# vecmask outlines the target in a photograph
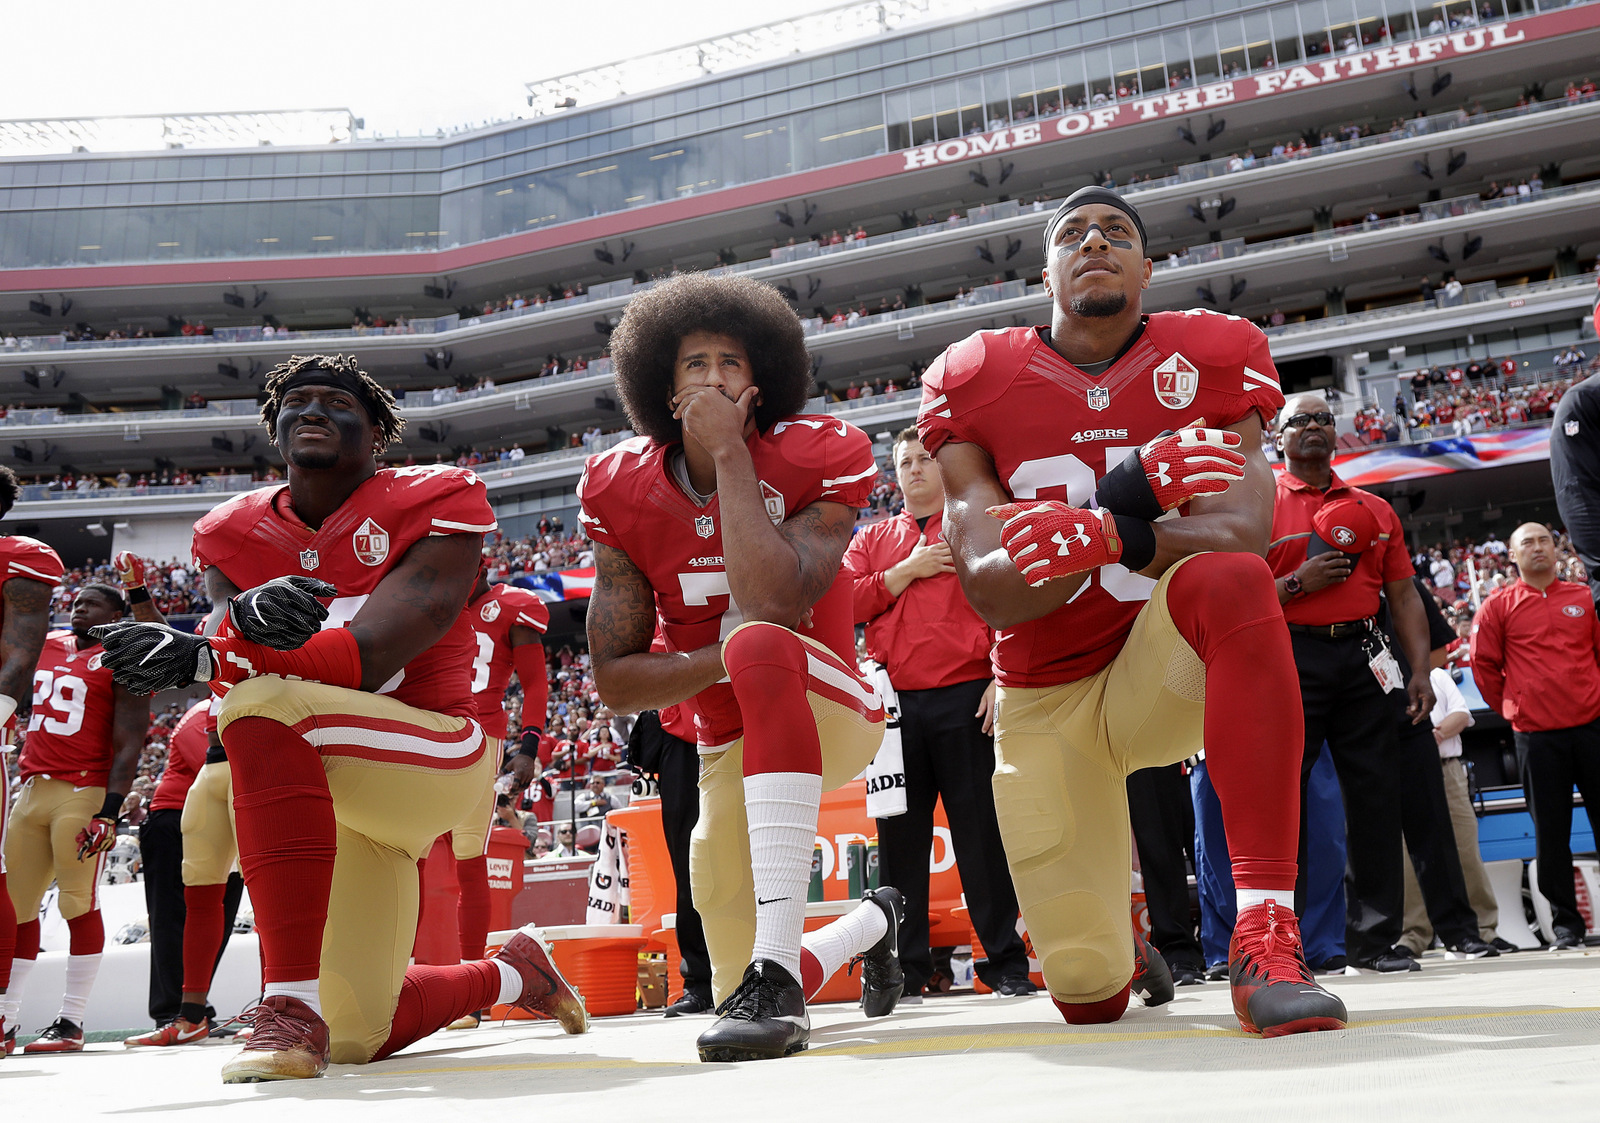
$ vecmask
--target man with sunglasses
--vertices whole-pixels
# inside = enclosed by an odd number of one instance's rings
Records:
[[[1303,785],[1326,740],[1342,786],[1348,824],[1348,861],[1352,876],[1347,914],[1347,956],[1356,969],[1385,972],[1417,970],[1416,961],[1394,949],[1402,931],[1404,888],[1401,849],[1401,789],[1395,782],[1397,727],[1402,714],[1414,723],[1426,721],[1435,701],[1429,679],[1429,634],[1424,608],[1412,580],[1413,569],[1398,516],[1384,498],[1346,484],[1332,469],[1336,420],[1323,397],[1303,393],[1287,403],[1275,439],[1288,467],[1278,475],[1269,561],[1291,637],[1304,710]],[[1395,634],[1412,671],[1406,680],[1376,623],[1381,593],[1388,598]],[[1306,838],[1302,829],[1302,871]]]

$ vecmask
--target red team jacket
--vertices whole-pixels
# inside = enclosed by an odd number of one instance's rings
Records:
[[[872,658],[886,668],[895,691],[938,688],[991,677],[990,660],[993,632],[970,607],[953,573],[914,580],[897,598],[890,595],[884,582],[883,572],[909,557],[923,533],[909,511],[866,527],[855,533],[842,561],[852,580],[855,622],[866,624],[866,647]],[[942,540],[942,513],[935,513],[924,526],[929,545]]]
[[[35,539],[24,536],[0,536],[0,584],[13,578],[36,580],[51,588],[58,584],[64,572],[63,562],[51,547]],[[12,741],[13,722],[7,722],[0,736],[7,744]]]
[[[672,476],[667,455],[671,448],[637,436],[589,459],[578,488],[583,526],[591,540],[624,551],[654,589],[661,631],[669,651],[691,651],[723,639],[744,621],[738,605],[732,602],[723,556],[719,500],[715,495],[703,509],[688,498]],[[834,417],[800,415],[780,421],[748,442],[768,515],[776,526],[818,500],[857,508],[865,507],[878,471],[866,433]],[[800,633],[826,646],[850,667],[855,665],[850,579],[841,567],[840,575],[813,608],[811,625]],[[724,680],[682,704],[684,712],[693,712],[697,743],[704,747],[728,745],[742,734],[742,719],[730,685]]]
[[[254,490],[219,505],[196,524],[193,550],[198,566],[217,566],[234,585],[246,590],[280,575],[301,574],[331,582],[340,594],[328,603],[329,616],[322,627],[342,627],[352,619],[384,576],[395,567],[414,543],[431,535],[486,534],[497,527],[482,481],[470,471],[452,466],[435,465],[382,469],[366,481],[315,531],[304,524],[289,507],[287,486]],[[477,647],[469,620],[463,612],[442,639],[418,655],[378,691],[417,709],[475,719],[479,708],[471,690],[472,666]]]
[[[1557,579],[1543,593],[1519,579],[1486,597],[1474,619],[1471,649],[1471,671],[1485,701],[1520,732],[1545,731],[1581,726],[1600,718],[1600,624],[1588,586]]]
[[[477,720],[487,735],[503,740],[507,733],[507,719],[503,703],[506,688],[513,668],[510,632],[513,626],[529,627],[543,636],[549,625],[549,610],[533,591],[501,583],[491,586],[483,596],[468,603],[465,613],[473,633],[475,652],[472,667],[471,689],[478,705]],[[525,724],[544,725],[544,714],[524,718]]]
[[[75,634],[68,629],[49,632],[34,674],[32,710],[19,764],[19,775],[24,781],[38,774],[72,783],[76,787],[105,787],[113,755],[114,690],[111,670],[101,664],[102,647],[96,644],[79,651]]]
[[[1055,499],[1081,507],[1090,505],[1098,478],[1147,441],[1165,431],[1202,423],[1213,428],[1231,426],[1255,412],[1268,425],[1284,401],[1265,335],[1247,320],[1195,310],[1145,316],[1145,329],[1121,358],[1099,376],[1089,376],[1055,353],[1038,327],[978,332],[946,350],[925,372],[917,431],[933,456],[948,441],[969,441],[987,450],[1005,490],[1016,500]],[[1093,675],[1114,660],[1155,583],[1116,564],[1099,568],[1070,602],[1047,616],[1000,631],[994,663],[1001,686],[1049,687]]]
[[[183,809],[187,794],[206,758],[208,749],[207,722],[210,700],[202,700],[187,710],[173,730],[168,741],[166,766],[152,796],[148,811]]]

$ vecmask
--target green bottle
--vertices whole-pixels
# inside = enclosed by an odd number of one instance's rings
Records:
[[[807,899],[810,902],[822,901],[824,897],[823,864],[821,844],[819,843],[814,846],[811,868],[811,873]]]
[[[847,869],[849,900],[859,900],[868,887],[867,868],[867,845],[864,840],[854,839],[847,844]]]

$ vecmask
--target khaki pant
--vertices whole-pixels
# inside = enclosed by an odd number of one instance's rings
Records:
[[[1017,898],[1049,991],[1064,1002],[1098,1002],[1119,992],[1132,976],[1131,845],[1125,778],[1136,769],[1173,764],[1196,753],[1203,745],[1205,666],[1175,628],[1165,598],[1177,564],[1167,571],[1134,621],[1128,641],[1110,665],[1090,677],[1052,688],[1000,688],[997,693],[995,804]]]
[[[699,818],[690,840],[690,877],[694,904],[702,919],[712,971],[713,1000],[720,1004],[737,986],[751,958],[754,946],[756,909],[743,781],[743,741],[742,737],[720,752],[701,755]],[[884,724],[817,692],[807,694],[822,750],[824,791],[832,790],[852,780],[871,762],[882,741]],[[798,636],[834,669],[846,668],[826,647]],[[847,673],[859,680],[859,671],[850,666]]]
[[[6,829],[4,847],[8,890],[20,924],[39,918],[40,903],[53,880],[59,887],[58,907],[63,918],[69,920],[99,908],[98,882],[108,851],[79,862],[77,836],[101,809],[107,792],[103,786],[76,788],[69,782],[36,775],[25,782]]]
[[[186,796],[181,819],[183,849],[182,876],[184,885],[212,885],[226,882],[238,858],[232,799],[231,769],[226,761],[203,765]]]
[[[1465,766],[1459,757],[1441,760],[1445,790],[1451,813],[1451,824],[1470,903],[1478,919],[1480,940],[1492,941],[1497,937],[1498,906],[1483,863],[1479,846],[1477,818],[1471,802]],[[1400,942],[1418,955],[1432,944],[1434,933],[1408,852],[1403,849],[1405,886],[1404,931]]]
[[[261,717],[285,724],[318,748],[326,770],[337,823],[337,855],[321,958],[320,991],[335,1063],[366,1063],[387,1039],[416,933],[419,888],[416,864],[439,836],[464,821],[493,783],[497,762],[485,749],[481,729],[473,721],[412,708],[389,697],[315,683],[266,677],[242,682],[228,693],[218,714],[219,731],[242,717]]]
[[[485,735],[486,751],[495,764],[494,770],[490,772],[479,799],[465,818],[450,831],[453,857],[459,861],[479,857],[487,853],[487,841],[493,822],[496,798],[494,783],[497,777],[502,751],[503,740]]]

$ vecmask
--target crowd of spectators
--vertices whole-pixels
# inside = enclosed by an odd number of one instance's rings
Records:
[[[203,581],[198,568],[188,561],[167,560],[159,563],[147,560],[146,583],[156,607],[168,617],[202,615],[211,611],[212,605],[205,593]],[[51,608],[54,627],[67,627],[66,618],[73,600],[85,584],[98,583],[119,586],[120,580],[109,563],[90,559],[84,565],[67,569],[52,595]]]
[[[1340,437],[1342,446],[1353,447],[1399,441],[1406,437],[1423,440],[1446,436],[1462,436],[1548,423],[1567,388],[1600,370],[1600,356],[1591,361],[1584,351],[1572,345],[1556,356],[1551,369],[1529,378],[1512,359],[1470,361],[1417,369],[1408,377],[1410,392],[1397,392],[1391,410],[1372,403],[1357,409],[1353,418],[1353,432]]]

